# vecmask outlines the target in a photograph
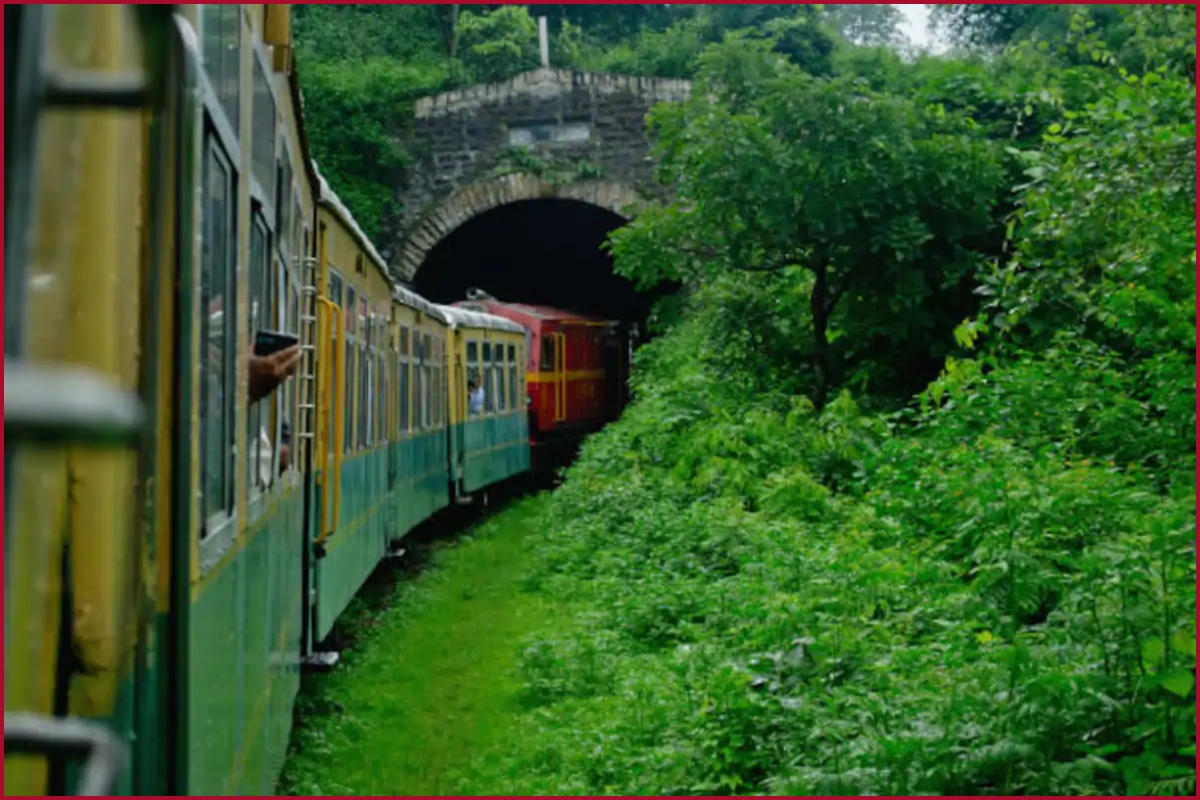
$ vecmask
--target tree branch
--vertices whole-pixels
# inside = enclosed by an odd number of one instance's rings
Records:
[[[846,286],[841,286],[831,291],[825,307],[825,314],[831,314],[846,291]]]
[[[789,254],[767,265],[759,266],[741,266],[731,265],[730,269],[742,272],[759,273],[777,272],[790,265],[802,263]],[[720,252],[711,248],[696,248],[683,245],[678,245],[673,248],[683,253],[700,258],[715,259],[728,257],[727,253]]]

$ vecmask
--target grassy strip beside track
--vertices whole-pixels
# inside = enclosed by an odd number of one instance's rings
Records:
[[[296,731],[280,794],[433,795],[458,792],[470,779],[460,771],[480,754],[516,742],[513,732],[521,712],[520,682],[515,672],[523,636],[556,624],[563,615],[540,594],[523,591],[521,581],[527,567],[526,534],[544,499],[531,498],[519,502],[453,540],[434,544],[422,574],[370,585],[348,614],[344,630],[355,640],[334,672],[308,677],[300,702],[303,725]],[[486,794],[487,786],[469,788]]]

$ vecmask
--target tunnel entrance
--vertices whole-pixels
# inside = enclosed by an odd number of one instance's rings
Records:
[[[626,219],[610,211],[582,201],[563,199],[535,199],[509,203],[480,214],[451,232],[429,252],[414,278],[414,290],[434,302],[446,304],[465,300],[468,288],[480,288],[501,301],[537,304],[634,323],[644,330],[646,318],[659,292],[639,293],[631,282],[612,273],[612,257],[600,248],[609,233],[625,224]]]

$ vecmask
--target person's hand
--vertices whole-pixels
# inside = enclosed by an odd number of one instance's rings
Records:
[[[252,354],[248,357],[249,381],[249,396],[252,404],[272,393],[285,380],[297,371],[302,359],[301,345],[297,344],[268,356],[259,356]]]

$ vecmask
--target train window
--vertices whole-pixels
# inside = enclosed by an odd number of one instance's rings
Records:
[[[331,271],[329,282],[329,300],[341,306],[343,298],[343,282],[340,276],[337,272]],[[338,332],[335,328],[334,333],[335,340],[338,337]]]
[[[440,428],[444,425],[445,381],[444,375],[445,365],[445,351],[444,340],[437,338],[435,342],[436,353],[435,370],[435,425]]]
[[[480,369],[481,385],[484,391],[483,400],[483,413],[490,414],[494,409],[494,389],[492,381],[493,370],[492,365],[492,343],[484,341],[482,345],[482,351]]]
[[[234,508],[235,396],[237,386],[235,317],[236,301],[235,267],[236,263],[236,206],[235,175],[231,162],[214,138],[209,137],[204,164],[202,214],[201,306],[200,339],[201,343],[200,386],[201,492],[205,523],[202,536],[211,534],[213,518],[231,514]]]
[[[372,333],[371,320],[360,320],[361,339],[358,351],[359,373],[359,422],[358,426],[359,448],[366,447],[371,444],[370,428],[371,418],[370,390],[371,386],[371,359]]]
[[[380,442],[380,389],[383,384],[383,377],[380,373],[379,364],[380,333],[379,320],[375,320],[372,325],[371,348],[369,357],[370,365],[370,392],[367,398],[371,408],[371,425],[368,433],[370,441],[374,444]]]
[[[413,330],[413,361],[414,381],[413,428],[418,431],[423,430],[425,426],[426,386],[425,360],[426,355],[422,336],[419,331]]]
[[[424,390],[421,397],[421,420],[427,430],[433,427],[433,346],[430,341],[431,337],[427,333],[421,340],[421,354],[422,364],[421,373],[424,374],[425,382]]]
[[[390,440],[390,431],[388,423],[389,411],[387,401],[391,385],[390,376],[390,368],[385,357],[387,350],[382,347],[377,349],[375,362],[380,384],[380,391],[375,394],[377,438],[382,441]],[[383,329],[381,324],[381,334]]]
[[[282,250],[290,254],[294,254],[299,242],[293,238],[298,231],[295,225],[294,196],[295,188],[289,153],[285,152],[277,162],[276,189],[276,206],[278,241]]]
[[[508,345],[508,376],[510,404],[513,411],[519,411],[522,407],[518,387],[517,377],[518,371],[517,349],[515,345]]]
[[[240,84],[242,15],[241,6],[236,4],[201,4],[200,17],[203,65],[231,128],[235,135],[239,128],[239,94]]]
[[[544,330],[542,338],[542,357],[540,370],[543,372],[552,372],[556,370],[555,359],[555,351],[553,334]]]
[[[256,48],[251,58],[252,66],[252,122],[251,145],[252,173],[267,196],[273,200],[276,196],[275,178],[276,164],[275,156],[276,146],[276,105],[262,61]]]
[[[409,329],[401,326],[400,337],[400,348],[399,363],[400,375],[399,379],[400,423],[401,434],[408,435],[410,422],[409,405],[410,396],[409,387],[410,383],[409,368]]]
[[[257,207],[252,222],[250,242],[250,259],[248,275],[249,300],[248,341],[253,345],[255,333],[261,329],[275,329],[274,316],[270,250],[269,245],[269,233]],[[274,438],[269,430],[271,423],[270,407],[268,403],[260,401],[249,406],[247,416],[247,440],[248,486],[252,494],[270,484],[272,475],[271,446]]]
[[[504,412],[507,407],[505,400],[505,368],[504,359],[505,349],[504,345],[499,343],[494,346],[494,369],[493,380],[495,396],[495,407],[498,412]]]
[[[465,388],[468,393],[468,407],[470,415],[474,416],[481,412],[471,401],[469,395],[472,387],[480,385],[481,378],[479,364],[479,356],[478,343],[470,340],[467,344],[467,384]]]
[[[344,315],[346,322],[346,340],[344,350],[345,365],[344,376],[345,416],[343,430],[343,452],[348,453],[354,451],[354,421],[355,355],[356,337],[355,333],[356,319],[357,294],[352,284],[346,283],[346,303],[344,307]]]
[[[343,281],[339,274],[331,269],[329,281],[329,299],[340,306],[343,298]],[[342,337],[342,333],[331,319],[330,324],[332,328],[331,337],[331,348],[337,348]],[[330,458],[335,454],[335,432],[330,430],[329,436]],[[336,364],[332,361],[328,366],[330,370],[336,370]],[[330,381],[331,387],[336,379],[336,371]],[[332,391],[337,391],[337,387],[333,385]],[[322,226],[322,236],[324,236],[324,226]]]
[[[358,438],[358,447],[363,448],[369,445],[370,411],[369,396],[371,379],[369,354],[370,338],[370,324],[365,295],[359,294],[359,310],[357,360],[358,368],[358,418],[357,422]]]
[[[371,328],[369,318],[364,315],[360,315],[359,324],[359,338],[356,356],[358,365],[358,409],[357,432],[359,448],[364,448],[370,445],[369,431],[370,427],[370,362],[369,351],[371,343]],[[360,297],[360,302],[365,302],[365,297]]]

